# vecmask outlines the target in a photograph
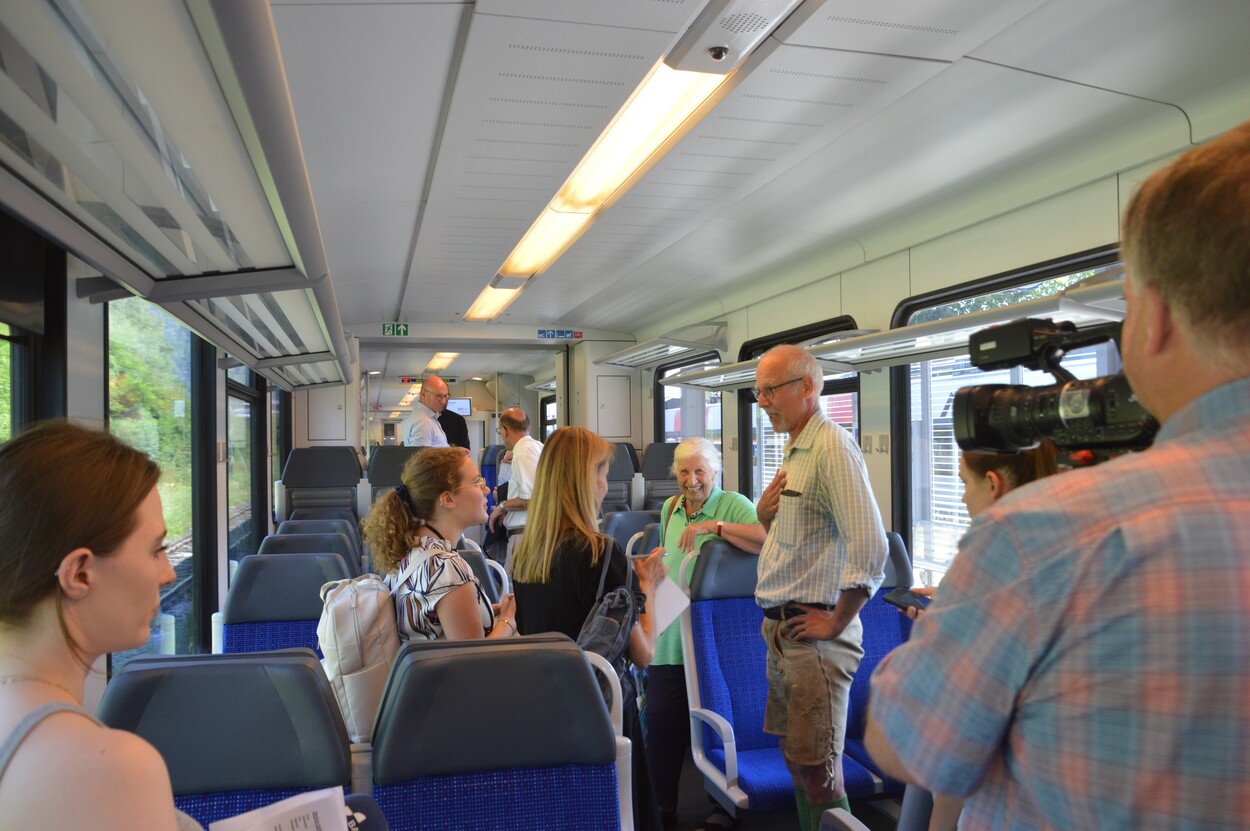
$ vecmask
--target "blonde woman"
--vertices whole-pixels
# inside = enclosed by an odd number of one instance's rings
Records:
[[[629,656],[638,667],[646,667],[655,653],[656,634],[650,608],[656,585],[667,576],[662,549],[635,563],[636,582],[629,575],[629,565],[617,542],[599,532],[597,518],[607,487],[607,475],[612,453],[610,445],[599,436],[578,426],[557,429],[543,447],[528,508],[526,531],[514,552],[513,577],[520,634],[556,631],[575,639],[596,603],[603,557],[609,558],[605,591],[632,583],[645,597],[641,616],[629,642]],[[634,811],[636,828],[649,830],[661,828],[647,767],[645,747],[636,704],[629,695],[623,703],[625,731],[634,743],[633,759]]]

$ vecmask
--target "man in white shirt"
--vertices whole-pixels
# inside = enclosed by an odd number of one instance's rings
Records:
[[[407,431],[406,446],[427,447],[449,447],[449,442],[437,418],[445,408],[450,395],[447,385],[439,376],[431,374],[425,377],[413,413],[413,419]]]
[[[501,517],[507,532],[508,540],[505,567],[510,574],[513,552],[526,523],[528,503],[533,490],[539,458],[544,445],[529,435],[530,420],[527,414],[519,408],[509,408],[500,415],[498,431],[504,444],[511,456],[511,476],[508,486],[508,498],[494,507],[487,523],[493,531]]]

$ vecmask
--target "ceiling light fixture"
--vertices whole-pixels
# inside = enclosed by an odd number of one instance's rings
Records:
[[[497,317],[518,297],[527,280],[544,272],[618,199],[727,94],[731,85],[726,83],[746,59],[802,0],[710,0],[672,49],[649,72],[507,258],[492,283],[483,290],[465,316],[466,321],[485,321]],[[519,282],[505,290],[499,281],[510,278]]]
[[[461,354],[457,352],[440,352],[435,354],[428,364],[425,370],[425,374],[434,373],[444,370]]]

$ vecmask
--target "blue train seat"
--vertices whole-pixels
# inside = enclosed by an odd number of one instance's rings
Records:
[[[339,555],[330,553],[253,555],[242,558],[232,581],[223,606],[222,649],[223,653],[242,653],[299,647],[312,649],[320,655],[316,629],[322,610],[320,590],[325,583],[350,577],[347,566]]]
[[[754,599],[757,558],[719,539],[706,542],[682,578],[692,600],[689,612],[680,619],[691,720],[691,744],[695,763],[705,778],[705,787],[730,813],[794,808],[794,786],[775,737],[762,730],[767,691],[765,646],[759,632],[764,615]],[[844,753],[843,772],[847,794],[853,799],[881,796],[893,791],[880,775]]]
[[[355,448],[344,446],[319,446],[292,449],[285,463],[280,484],[276,491],[275,512],[279,520],[286,519],[293,510],[304,508],[330,508],[348,510],[355,516],[357,487],[362,476],[360,458]]]
[[[344,560],[350,576],[357,576],[361,573],[359,557],[355,546],[347,535],[340,533],[326,533],[322,534],[295,534],[269,535],[262,540],[257,552],[262,555],[277,554],[337,554]]]
[[[618,790],[616,735],[609,712],[586,657],[573,642],[563,637],[539,636],[469,642],[430,641],[406,645],[395,660],[372,736],[373,795],[385,814],[391,831],[453,831],[470,828],[558,831],[620,831],[624,793]],[[499,690],[508,691],[508,706],[499,706]]]
[[[362,550],[362,541],[359,528],[357,523],[338,519],[320,519],[316,520],[287,520],[278,524],[276,531],[276,535],[339,533],[346,535],[353,545],[358,559]]]
[[[336,786],[349,788],[351,768],[347,731],[320,663],[309,649],[236,655],[136,656],[112,678],[105,690],[97,715],[107,726],[134,732],[155,746],[168,766],[176,806],[204,825],[260,807],[301,792]]]
[[[484,446],[479,455],[479,471],[490,491],[488,498],[488,510],[495,506],[494,490],[499,483],[499,469],[502,458],[507,451],[506,447],[501,444]]]
[[[845,755],[859,763],[879,777],[885,778],[867,751],[863,743],[869,699],[870,679],[880,661],[892,650],[906,641],[910,634],[912,622],[895,607],[881,600],[884,594],[897,587],[910,587],[912,582],[912,567],[910,557],[900,535],[895,532],[887,532],[889,548],[883,584],[859,612],[863,627],[863,657],[852,683],[848,711]],[[885,792],[895,795],[901,792],[902,785],[887,778]]]
[[[617,511],[604,514],[601,529],[603,533],[612,538],[625,550],[631,538],[637,533],[641,531],[649,524],[653,524],[659,521],[659,511]]]
[[[635,474],[638,470],[637,456],[633,446],[627,443],[618,442],[613,445],[613,454],[608,473],[608,487],[602,506],[602,511],[607,513],[631,510],[631,491]]]
[[[422,448],[399,446],[381,446],[373,448],[366,470],[366,478],[369,482],[371,491],[370,501],[375,501],[382,491],[396,487],[402,483],[401,473],[409,458]]]
[[[680,488],[672,471],[676,443],[655,442],[647,446],[643,457],[641,471],[644,482],[644,508],[648,510],[660,510],[668,497],[680,493]]]

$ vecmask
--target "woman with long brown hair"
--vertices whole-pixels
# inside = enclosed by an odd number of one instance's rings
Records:
[[[108,434],[62,421],[35,427],[0,446],[0,690],[0,825],[6,828],[67,828],[106,831],[140,828],[168,831],[200,827],[175,809],[168,770],[156,749],[134,733],[106,728],[82,710],[85,682],[93,663],[104,654],[137,648],[149,640],[150,622],[160,608],[160,589],[175,580],[164,542],[166,530],[157,483],[161,471],[151,459]]]

